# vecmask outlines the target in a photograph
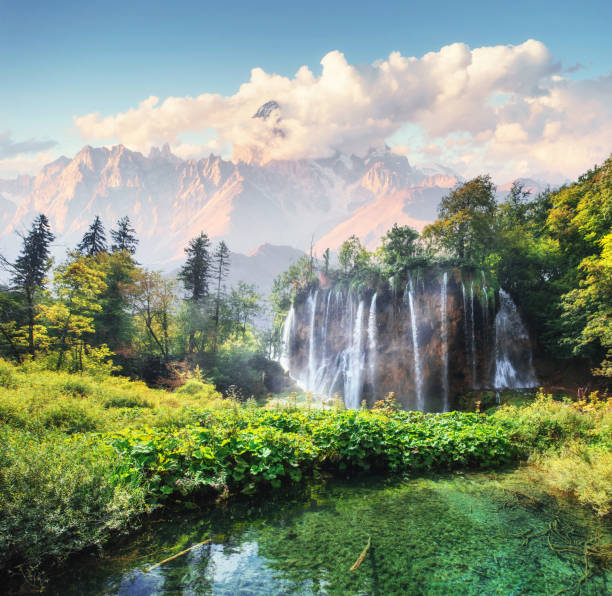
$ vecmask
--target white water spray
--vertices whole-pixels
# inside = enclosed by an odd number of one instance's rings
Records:
[[[447,272],[444,272],[441,288],[441,309],[440,314],[441,318],[442,346],[442,381],[443,383],[444,411],[450,411],[449,386],[449,364],[448,341],[447,287],[448,277]]]
[[[375,396],[376,378],[376,357],[377,343],[376,310],[377,294],[376,291],[373,295],[370,306],[368,321],[368,327],[367,331],[368,337],[368,360],[369,380],[372,390],[373,395]]]
[[[473,279],[470,284],[470,308],[471,330],[471,360],[472,382],[472,387],[476,388],[477,381],[476,374],[476,357],[475,334],[474,300],[474,284]]]
[[[279,359],[279,363],[285,371],[289,372],[291,367],[291,354],[295,321],[295,310],[293,304],[292,305],[288,312],[283,325],[281,343],[282,341],[281,350],[281,354]]]
[[[354,409],[358,409],[360,405],[360,401],[362,386],[362,372],[364,363],[365,355],[362,343],[363,327],[364,300],[360,300],[355,318],[353,327],[352,342],[346,358],[347,364],[345,383],[344,399],[346,407]]]
[[[318,295],[318,290],[316,290],[314,294],[311,293],[308,298],[310,311],[310,327],[309,350],[308,367],[307,390],[312,391],[314,390],[316,370],[316,344],[315,319]]]
[[[411,278],[409,281],[408,295],[413,349],[413,355],[415,379],[416,393],[416,402],[417,410],[422,411],[424,410],[424,403],[422,391],[422,371],[419,350],[418,331],[417,326],[418,326],[414,303],[414,297],[413,282]]]
[[[495,369],[494,388],[499,389],[505,388],[517,389],[537,386],[538,382],[534,372],[528,334],[514,302],[508,293],[501,289],[499,293],[500,299],[500,308],[495,319]]]

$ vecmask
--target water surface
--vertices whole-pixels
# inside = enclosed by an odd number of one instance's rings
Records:
[[[75,560],[68,571],[49,586],[48,594],[145,596],[157,594],[273,595],[296,594],[358,595],[451,594],[479,595],[484,594],[612,594],[612,570],[603,570],[594,556],[588,559],[589,568],[585,578],[584,545],[609,543],[612,539],[612,527],[586,510],[538,494],[509,474],[455,474],[447,476],[398,480],[375,478],[322,482],[308,487],[296,495],[229,504],[149,523],[138,533],[111,546],[102,558],[91,556]],[[149,572],[148,567],[210,537],[211,542]],[[349,571],[370,539],[371,546],[358,570]]]

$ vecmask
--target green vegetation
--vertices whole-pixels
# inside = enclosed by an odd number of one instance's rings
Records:
[[[228,291],[225,285],[230,268],[230,251],[223,241],[213,248],[207,235],[202,233],[188,243],[185,263],[175,280],[140,266],[134,258],[138,242],[128,217],[121,218],[110,234],[112,241],[110,249],[102,220],[96,217],[76,249],[68,254],[65,260],[52,268],[50,246],[54,239],[47,218],[42,214],[35,219],[30,231],[23,239],[22,251],[14,263],[0,256],[0,264],[11,275],[8,288],[0,287],[0,356],[20,363],[29,360],[45,363],[46,368],[71,372],[91,371],[103,366],[146,381],[151,386],[174,387],[180,383],[181,371],[199,369],[223,391],[234,385],[236,395],[258,396],[284,388],[282,370],[268,358],[273,347],[269,334],[255,329],[254,321],[263,311],[262,300],[254,286],[242,283]]]
[[[510,433],[513,443],[519,446],[530,464],[527,469],[533,481],[549,488],[553,491],[573,495],[580,503],[590,506],[601,515],[612,514],[612,399],[602,399],[595,393],[577,401],[555,401],[552,396],[539,392],[533,402],[520,406],[507,405],[498,409],[492,416],[495,421],[501,423]]]
[[[164,505],[190,507],[196,503],[230,495],[264,493],[325,473],[342,474],[364,471],[398,473],[498,467],[525,459],[529,463],[516,473],[530,475],[552,491],[572,495],[604,516],[612,512],[612,402],[593,397],[577,402],[560,402],[542,394],[526,405],[497,407],[487,414],[470,413],[426,414],[397,411],[392,399],[380,401],[374,410],[315,409],[286,406],[269,408],[223,396],[210,384],[193,374],[171,393],[98,370],[79,374],[47,370],[41,361],[18,366],[0,361],[0,568],[15,570],[17,565],[34,582],[40,570],[76,551],[104,543],[114,533],[130,530],[142,515]]]

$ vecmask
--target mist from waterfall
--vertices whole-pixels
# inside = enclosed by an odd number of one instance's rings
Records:
[[[309,390],[313,390],[315,385],[316,369],[316,364],[315,360],[317,356],[316,347],[316,330],[315,319],[317,302],[319,291],[317,290],[309,295],[308,300],[310,311],[310,331],[309,346],[308,369],[308,376],[306,384]]]
[[[349,408],[358,409],[361,403],[362,379],[362,373],[365,360],[365,352],[363,348],[363,335],[362,331],[364,308],[364,301],[360,299],[353,327],[353,334],[351,347],[348,353],[348,364],[346,372],[344,397],[345,405]]]
[[[508,293],[501,289],[499,293],[500,299],[500,307],[495,319],[495,365],[494,388],[499,389],[519,389],[537,386],[538,382],[533,367],[531,350],[518,352],[517,348],[529,344],[529,336],[514,302]]]
[[[377,295],[376,291],[372,297],[369,310],[367,336],[368,338],[368,362],[369,380],[373,395],[376,395],[376,360],[377,338],[377,320],[376,315]]]
[[[418,332],[418,324],[414,302],[414,288],[412,278],[410,278],[408,288],[408,296],[413,352],[413,361],[416,392],[416,409],[420,411],[424,411],[424,403],[422,387],[422,373],[419,349]]]
[[[281,348],[281,353],[279,361],[280,364],[284,370],[289,372],[291,369],[291,352],[293,341],[293,334],[295,327],[295,309],[292,303],[285,319],[282,331]]]
[[[448,280],[448,273],[444,271],[441,287],[441,306],[440,310],[442,341],[442,372],[443,394],[444,401],[443,403],[444,411],[450,411],[449,372],[448,334],[447,290]]]
[[[475,331],[474,302],[474,283],[472,279],[470,286],[470,319],[471,329],[470,342],[471,362],[472,384],[472,388],[476,388],[477,384],[476,350]]]

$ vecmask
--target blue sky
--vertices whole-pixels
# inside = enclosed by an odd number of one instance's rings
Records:
[[[307,65],[317,77],[321,71],[320,61],[329,51],[340,50],[352,66],[387,58],[392,51],[416,58],[457,41],[472,47],[520,44],[531,38],[540,41],[566,70],[562,76],[578,81],[595,79],[612,71],[612,44],[609,27],[612,22],[612,2],[566,2],[465,3],[451,2],[210,2],[21,2],[2,0],[0,27],[0,132],[9,130],[14,143],[32,139],[57,143],[50,152],[72,154],[86,141],[74,126],[73,117],[97,112],[104,116],[128,111],[153,94],[159,98],[196,96],[203,93],[235,94],[242,83],[249,80],[251,68],[260,67],[266,72],[292,77],[300,66]]]

